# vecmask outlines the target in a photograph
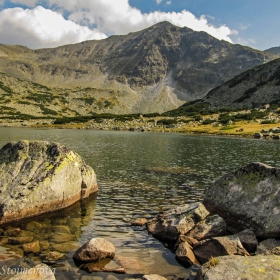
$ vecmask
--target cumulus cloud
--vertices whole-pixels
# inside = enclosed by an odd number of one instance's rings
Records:
[[[172,1],[171,0],[166,2],[167,5],[171,5],[172,3]]]
[[[20,44],[26,44],[27,40],[23,39],[30,36],[34,40],[28,44],[34,48],[41,46],[52,46],[65,44],[70,37],[71,42],[83,40],[102,38],[106,35],[119,34],[119,35],[141,30],[162,21],[168,21],[175,25],[182,27],[186,26],[196,31],[204,31],[219,39],[222,39],[231,42],[231,29],[224,25],[218,27],[210,24],[205,15],[198,18],[187,10],[179,12],[166,12],[156,11],[148,13],[144,13],[129,4],[129,0],[79,0],[11,0],[15,3],[23,4],[34,9],[25,10],[17,8],[2,11],[0,15],[0,28],[2,31],[1,23],[11,27],[9,29],[10,36],[9,40],[20,35],[19,38],[23,42]],[[45,26],[54,21],[54,17],[58,20],[59,16],[59,21],[55,25]],[[8,34],[0,33],[0,37],[2,41],[7,38]],[[35,7],[40,4],[52,10]],[[45,22],[41,21],[39,17],[46,18]],[[34,12],[41,10],[40,16]],[[64,15],[66,20],[60,14],[53,12],[56,11]],[[7,14],[5,18],[2,16],[5,11]],[[22,14],[20,19],[15,15]],[[51,18],[47,21],[47,15]],[[33,22],[39,22],[38,26]],[[36,38],[39,43],[35,44]],[[20,33],[16,30],[21,29]],[[162,0],[156,0],[158,3]]]
[[[157,4],[160,4],[162,1],[163,0],[156,0]]]
[[[92,39],[101,39],[107,36],[97,30],[92,30],[85,26],[81,26],[69,20],[65,20],[62,15],[40,6],[38,6],[33,9],[24,9],[20,8],[6,9],[0,12],[0,33],[1,43],[10,44],[18,44],[27,46],[33,48],[54,47],[60,45],[79,42]]]

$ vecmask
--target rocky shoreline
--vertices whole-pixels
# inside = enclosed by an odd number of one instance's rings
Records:
[[[188,134],[223,136],[249,138],[272,140],[280,140],[280,128],[275,124],[262,124],[258,121],[242,122],[226,125],[222,125],[218,123],[210,124],[205,124],[201,121],[189,121],[189,118],[185,117],[155,117],[151,118],[145,117],[137,119],[124,121],[120,121],[115,119],[92,120],[80,123],[75,121],[63,124],[55,124],[53,119],[40,119],[20,120],[2,119],[0,122],[0,127],[31,128],[62,129],[83,129],[113,131],[149,132],[183,133]],[[170,122],[172,124],[166,124],[166,122]]]
[[[174,248],[177,260],[185,265],[190,266],[197,264],[201,264],[196,280],[262,279],[278,279],[280,275],[279,264],[280,256],[280,214],[279,192],[280,188],[280,169],[268,166],[261,163],[251,163],[232,173],[224,175],[213,184],[207,188],[203,202],[183,205],[161,214],[157,217],[147,222],[147,231],[160,240],[177,242]]]

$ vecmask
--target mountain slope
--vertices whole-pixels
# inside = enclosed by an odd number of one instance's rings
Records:
[[[93,112],[124,113],[133,113],[162,112],[176,108],[186,101],[191,100],[205,96],[209,90],[247,69],[274,59],[275,55],[263,52],[239,45],[235,45],[217,39],[204,32],[196,32],[188,28],[179,28],[167,22],[163,22],[141,31],[122,36],[112,36],[106,39],[98,41],[94,40],[50,49],[31,50],[25,47],[0,45],[0,72],[4,73],[0,77],[3,87],[9,87],[12,93],[17,94],[23,98],[22,102],[29,102],[24,95],[37,93],[36,86],[33,88],[34,83],[48,88],[51,95],[58,96],[55,104],[45,102],[44,105],[60,112],[58,114],[89,114]],[[2,91],[6,107],[15,108],[17,101],[13,99],[13,95]],[[26,83],[31,83],[28,91],[26,87]],[[88,98],[94,101],[87,103]],[[38,114],[44,112],[39,110]]]
[[[210,91],[202,101],[210,103],[212,108],[221,108],[225,107],[238,108],[252,108],[259,107],[266,104],[278,104],[280,107],[280,59],[277,59],[270,62],[253,68],[240,74],[218,87]]]
[[[278,55],[280,56],[280,46],[278,47],[273,47],[266,50],[264,51],[271,54]]]

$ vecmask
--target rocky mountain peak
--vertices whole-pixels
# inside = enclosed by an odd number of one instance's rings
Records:
[[[30,50],[24,47],[0,45],[0,70],[3,74],[0,82],[12,92],[22,96],[14,100],[7,96],[3,100],[12,100],[11,108],[15,108],[14,102],[27,98],[34,92],[38,85],[49,88],[49,92],[57,102],[51,105],[53,110],[57,110],[66,104],[66,94],[68,99],[67,108],[62,108],[70,114],[80,114],[85,115],[95,112],[122,113],[135,113],[162,112],[176,108],[186,101],[203,97],[213,88],[240,73],[255,66],[274,59],[275,55],[263,52],[239,45],[235,45],[225,41],[221,41],[204,32],[196,32],[186,27],[180,28],[168,22],[161,22],[147,29],[120,36],[112,36],[106,39],[85,41],[85,42],[48,49]],[[88,104],[79,102],[84,99],[93,101]],[[27,100],[23,102],[31,102]]]

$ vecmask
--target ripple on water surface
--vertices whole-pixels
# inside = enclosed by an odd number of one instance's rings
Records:
[[[75,250],[92,237],[104,237],[116,246],[116,263],[121,263],[127,270],[128,275],[115,275],[119,279],[132,278],[147,273],[157,273],[165,276],[169,279],[175,279],[180,276],[186,277],[189,272],[178,264],[173,253],[161,243],[148,234],[144,228],[130,226],[130,221],[137,218],[152,218],[160,212],[181,204],[194,202],[202,199],[205,186],[223,174],[253,161],[259,161],[276,166],[280,164],[279,142],[217,137],[203,137],[172,134],[138,133],[95,131],[12,129],[0,128],[0,142],[1,146],[11,141],[26,139],[34,139],[61,142],[77,152],[95,169],[99,182],[99,191],[98,196],[93,196],[66,209],[53,214],[45,215],[10,225],[12,229],[7,226],[3,227],[4,233],[0,231],[0,257],[6,255],[5,265],[13,267],[33,265],[42,261],[56,268],[56,279],[92,279],[99,280],[107,278],[108,273],[88,273],[88,267],[81,267],[73,262],[72,257]],[[23,253],[23,241],[39,241],[40,253]],[[60,257],[56,260],[47,260],[49,251],[57,251]],[[5,275],[0,279],[7,279],[11,276]],[[22,229],[12,233],[13,228]],[[13,260],[17,256],[18,261]]]

